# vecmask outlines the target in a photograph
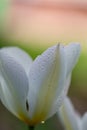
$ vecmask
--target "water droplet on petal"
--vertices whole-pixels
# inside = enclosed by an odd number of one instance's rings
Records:
[[[44,122],[46,121],[41,121],[42,124],[46,123]]]

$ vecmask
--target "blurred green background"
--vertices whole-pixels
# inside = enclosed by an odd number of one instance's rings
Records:
[[[27,1],[11,0],[0,0],[0,47],[13,46],[18,46],[23,49],[31,55],[34,60],[36,56],[40,54],[46,49],[50,46],[55,44],[59,42],[62,43],[66,44],[70,42],[80,42],[81,44],[82,50],[80,58],[78,63],[73,71],[71,84],[70,87],[68,95],[71,98],[74,105],[77,111],[82,115],[87,111],[87,102],[86,104],[87,98],[87,2],[83,0],[75,0],[71,1],[71,0],[62,1],[58,0],[53,1],[53,0],[46,1],[40,0],[35,0],[32,2],[31,0]],[[5,108],[1,102],[0,107],[0,130],[27,130],[27,127],[24,123],[20,121],[9,112]],[[53,129],[57,130],[60,128],[62,129],[58,119],[56,115],[55,116],[51,118],[44,124],[42,124],[36,127],[37,130],[41,129],[42,130],[47,129],[53,130]]]

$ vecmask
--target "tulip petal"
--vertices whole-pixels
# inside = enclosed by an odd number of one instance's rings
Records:
[[[68,97],[66,97],[64,101],[64,104],[63,105],[58,112],[58,116],[60,116],[60,118],[64,126],[67,130],[80,130],[81,128],[81,127],[78,122],[80,122],[77,120],[80,120],[80,116],[79,116],[74,109],[74,108]],[[78,119],[77,117],[78,116]]]
[[[21,49],[17,47],[4,47],[6,48],[2,48],[0,51],[4,51],[2,52],[5,53],[12,57],[13,58],[19,63],[20,63],[23,68],[24,68],[26,73],[29,73],[29,70],[32,63],[32,59],[31,58],[26,52]]]
[[[51,110],[50,110],[48,115],[47,118],[49,118],[53,115],[58,111],[58,107],[59,109],[62,104],[67,94],[69,87],[71,79],[71,73],[66,80],[66,83],[64,84],[64,88],[60,96],[61,97],[57,97],[59,98],[53,103],[53,106]]]
[[[29,75],[29,90],[30,90],[28,95],[30,110],[30,117],[36,118],[38,117],[37,121],[38,120],[41,120],[45,118],[46,118],[48,112],[51,108],[51,106],[53,103],[58,97],[58,95],[60,96],[62,92],[64,82],[65,82],[66,71],[65,64],[64,54],[64,50],[62,45],[59,44],[57,45],[47,49],[44,53],[36,58],[32,65]]]
[[[65,49],[65,55],[67,63],[66,67],[67,65],[67,75],[68,77],[69,73],[71,73],[71,72],[75,66],[77,62],[80,55],[80,49],[81,51],[80,44],[78,43],[70,43],[70,44],[65,46],[64,49],[65,47],[64,51]]]
[[[27,63],[23,64],[23,60],[27,58],[23,58],[26,57],[26,54],[24,54],[24,57],[22,51],[16,48],[6,48],[8,49],[4,48],[6,49],[1,49],[0,52],[0,86],[1,84],[0,89],[0,97],[2,101],[2,102],[9,110],[15,114],[15,115],[20,116],[23,114],[21,113],[26,113],[26,99],[29,88],[29,84],[28,79],[26,72],[26,67],[30,61],[30,58],[28,62],[26,60],[25,62]],[[14,52],[13,54],[11,53]],[[19,59],[22,58],[24,59]]]
[[[86,112],[82,118],[82,130],[87,130],[87,114]]]
[[[76,64],[80,54],[80,44],[76,43],[72,43],[66,46],[64,46],[64,50],[66,62],[66,82],[65,82],[63,91],[61,95],[59,96],[61,97],[58,97],[57,101],[55,101],[51,110],[49,113],[48,117],[47,118],[51,117],[54,113],[58,111],[59,105],[60,107],[64,99],[67,94],[71,79],[71,73],[75,65]]]
[[[0,76],[0,99],[4,106],[15,115],[17,116],[18,113],[17,112],[16,105],[14,103],[13,97],[9,90],[8,89],[6,83],[3,78],[3,77]]]

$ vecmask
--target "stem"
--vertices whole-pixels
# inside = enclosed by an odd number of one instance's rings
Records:
[[[34,128],[36,127],[32,126],[27,127],[30,129],[28,130],[34,130]]]

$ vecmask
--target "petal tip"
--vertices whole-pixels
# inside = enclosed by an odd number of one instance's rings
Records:
[[[80,51],[81,49],[81,44],[78,42],[71,42],[70,44],[73,46],[77,47]]]

